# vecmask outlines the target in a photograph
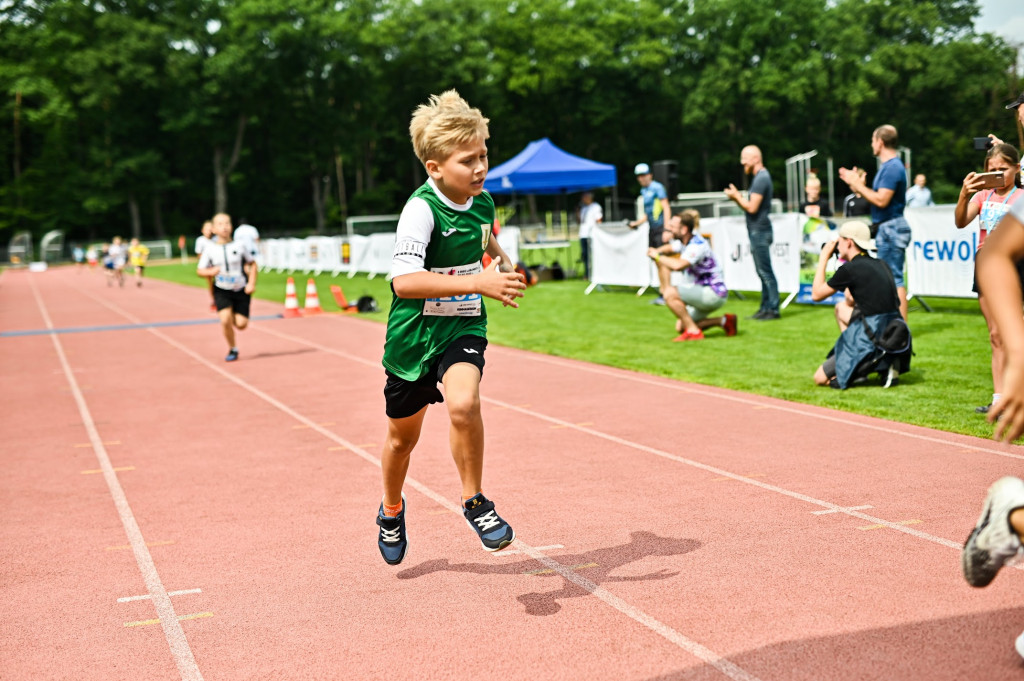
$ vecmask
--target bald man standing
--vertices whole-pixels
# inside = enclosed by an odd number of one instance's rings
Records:
[[[765,321],[780,319],[778,283],[772,268],[770,256],[770,247],[773,241],[772,226],[769,217],[773,192],[773,187],[770,175],[763,163],[761,150],[756,146],[750,145],[742,148],[740,161],[745,174],[753,176],[746,199],[742,194],[731,182],[723,193],[744,211],[755,269],[762,283],[762,293],[760,309],[749,319]]]

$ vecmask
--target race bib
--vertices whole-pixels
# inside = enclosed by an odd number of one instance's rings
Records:
[[[244,280],[241,274],[236,274],[222,273],[215,276],[215,284],[220,288],[230,290],[235,290],[244,287]]]
[[[429,316],[480,316],[482,312],[482,296],[478,294],[467,294],[467,295],[425,299],[424,304],[423,314]],[[478,262],[469,265],[447,268],[431,268],[431,272],[455,276],[462,276],[476,274],[482,271],[482,264]]]

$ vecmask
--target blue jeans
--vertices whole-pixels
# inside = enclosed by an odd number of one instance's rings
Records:
[[[773,232],[769,229],[759,229],[757,230],[748,230],[751,250],[756,272],[762,283],[761,302],[759,311],[779,312],[779,294],[777,281],[772,268],[770,256],[770,247],[773,242]]]
[[[911,228],[903,216],[880,223],[876,237],[877,257],[888,265],[893,274],[897,287],[905,287],[903,272],[905,261],[905,251],[911,241]]]

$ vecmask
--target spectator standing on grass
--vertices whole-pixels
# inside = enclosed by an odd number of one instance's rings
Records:
[[[773,186],[770,174],[764,165],[761,151],[757,146],[749,145],[742,149],[740,160],[744,173],[753,177],[746,198],[732,183],[723,191],[725,195],[739,206],[744,212],[750,244],[750,250],[757,274],[762,284],[761,301],[759,309],[750,319],[761,321],[775,320],[780,318],[780,306],[778,286],[771,262],[771,245],[773,241],[773,231],[769,216],[773,194]]]
[[[691,208],[671,217],[668,230],[677,238],[658,248],[648,248],[648,256],[656,263],[659,272],[660,292],[669,308],[677,318],[675,342],[704,339],[704,330],[722,326],[726,336],[734,336],[737,332],[737,315],[729,314],[711,318],[708,314],[722,307],[727,300],[728,292],[724,282],[721,269],[707,241],[699,232],[699,213]],[[683,272],[683,281],[678,287],[671,284],[672,272]]]
[[[581,258],[583,263],[585,279],[590,280],[590,242],[594,227],[603,221],[603,211],[600,205],[594,201],[592,192],[583,192],[581,199],[581,204],[578,210],[579,230],[579,235],[581,251]]]
[[[854,190],[844,198],[843,205],[843,217],[855,217],[870,216],[871,204],[861,195]],[[854,169],[861,183],[865,181],[866,175],[866,171],[859,168]],[[875,231],[872,227],[872,239],[875,235]]]
[[[882,125],[875,129],[871,138],[872,153],[882,162],[871,188],[867,187],[857,168],[839,168],[840,178],[850,186],[851,190],[863,196],[871,206],[871,217],[876,240],[878,257],[889,265],[896,283],[900,302],[900,313],[906,321],[908,313],[907,293],[903,273],[906,249],[911,239],[910,227],[903,215],[907,185],[906,172],[898,152],[898,132],[893,125]]]
[[[649,247],[657,248],[667,243],[671,236],[665,227],[671,216],[671,209],[665,188],[661,183],[654,180],[648,163],[640,163],[635,166],[634,173],[641,188],[641,194],[644,215],[627,223],[632,230],[646,223],[649,228]],[[665,304],[664,298],[660,295],[652,302],[656,304]]]
[[[978,252],[976,274],[979,288],[988,300],[989,308],[1001,333],[1006,354],[1003,378],[1003,395],[988,413],[988,421],[996,423],[995,438],[1010,442],[1024,433],[1024,318],[1021,313],[1024,298],[1017,264],[1024,259],[1024,200],[1015,203],[987,240],[985,248]],[[1024,481],[1017,477],[1003,477],[990,486],[979,520],[962,548],[961,563],[964,579],[973,587],[986,587],[1002,567],[1021,553],[1024,534]],[[1015,641],[1015,650],[1024,658],[1024,632]]]
[[[970,172],[963,181],[954,215],[956,227],[962,229],[971,223],[975,218],[979,218],[979,253],[987,238],[1014,204],[1018,202],[1024,194],[1021,183],[1020,153],[1011,145],[1000,142],[993,145],[986,155],[984,172],[1002,172],[1004,176],[1003,187],[984,189],[975,172]],[[986,296],[979,289],[976,275],[973,290],[978,293],[979,305],[987,324],[990,338],[993,391],[991,401],[987,405],[976,407],[976,412],[986,414],[1001,397],[1003,371],[1005,356],[1001,336],[992,316]],[[1024,283],[1024,262],[1017,264],[1020,280]]]
[[[914,179],[914,183],[905,193],[906,207],[922,207],[934,205],[931,190],[926,187],[926,176],[923,174],[917,174]]]
[[[428,173],[428,180],[411,195],[399,218],[391,272],[393,299],[388,318],[383,359],[386,377],[384,392],[388,425],[381,460],[383,495],[377,515],[378,547],[385,562],[395,566],[405,559],[409,544],[405,519],[407,508],[403,489],[413,449],[418,442],[428,405],[448,401],[450,447],[461,481],[463,515],[486,551],[499,551],[513,542],[516,534],[482,492],[484,437],[479,388],[485,361],[487,319],[483,296],[516,308],[526,286],[490,229],[495,220],[494,199],[483,189],[487,171],[488,120],[453,90],[432,97],[414,111],[409,128],[414,151]],[[485,269],[480,261],[486,252],[493,260]],[[444,387],[444,396],[437,388],[439,381]]]
[[[835,315],[841,334],[825,362],[816,369],[814,380],[817,385],[846,389],[858,376],[863,361],[875,355],[877,340],[892,320],[899,318],[899,300],[895,282],[886,263],[871,257],[868,252],[872,247],[869,225],[859,221],[849,221],[840,226],[838,240],[826,243],[821,252],[812,285],[812,298],[816,301],[826,300],[838,291],[845,291],[844,299],[835,305]],[[883,382],[885,388],[896,384],[900,372],[906,370],[907,366],[894,363],[887,367]],[[825,277],[826,267],[830,258],[837,254],[844,262],[826,283]]]
[[[205,246],[196,269],[199,276],[212,278],[214,283],[214,302],[221,324],[221,329],[229,349],[224,361],[237,361],[239,354],[235,339],[235,331],[247,328],[250,314],[251,296],[255,289],[258,269],[252,256],[246,245],[232,240],[232,223],[229,215],[221,213],[213,217],[213,231],[216,236],[216,242]]]

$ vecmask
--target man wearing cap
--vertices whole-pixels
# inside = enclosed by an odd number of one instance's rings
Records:
[[[873,246],[868,225],[860,221],[849,221],[840,226],[838,240],[825,244],[820,255],[811,291],[813,300],[821,301],[840,291],[845,291],[844,299],[835,305],[835,315],[841,334],[828,358],[817,370],[814,376],[815,383],[845,389],[855,377],[854,372],[860,363],[875,352],[875,340],[891,321],[900,318],[899,300],[896,283],[889,267],[885,262],[871,257],[868,252]],[[826,283],[825,277],[826,266],[833,254],[845,261]],[[885,388],[897,383],[900,367],[894,365],[885,378]]]
[[[741,150],[740,162],[745,174],[753,176],[746,199],[732,183],[723,191],[725,195],[734,202],[744,211],[750,244],[750,249],[756,272],[762,283],[762,292],[760,309],[750,318],[756,320],[774,320],[780,317],[780,307],[778,285],[771,265],[770,248],[773,241],[773,230],[769,217],[773,192],[773,187],[770,175],[763,162],[761,150],[757,146],[749,145]]]
[[[666,221],[671,218],[671,210],[665,188],[662,184],[654,180],[649,165],[645,163],[640,163],[635,166],[635,173],[638,182],[641,186],[641,195],[643,202],[644,216],[627,224],[630,228],[635,229],[646,222],[649,226],[649,247],[657,248],[665,243],[664,234]]]

